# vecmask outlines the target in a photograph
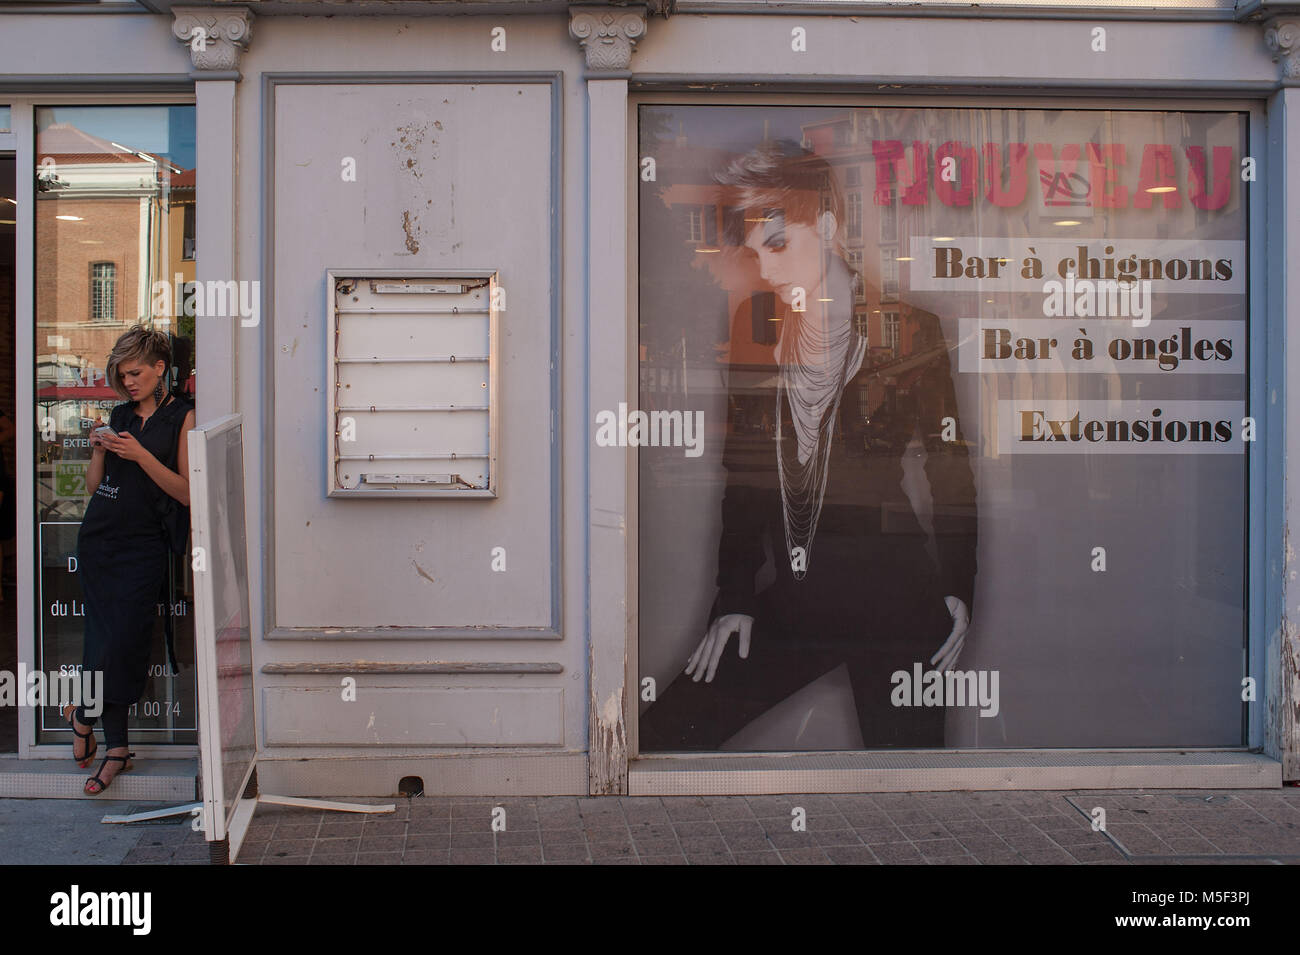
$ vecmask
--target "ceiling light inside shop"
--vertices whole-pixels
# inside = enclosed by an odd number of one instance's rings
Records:
[[[55,215],[56,220],[69,221],[84,221],[83,217],[68,215]]]
[[[1052,224],[1058,226],[1076,226],[1082,223],[1078,220],[1058,220]]]
[[[945,242],[954,241],[954,237],[945,236],[943,237],[935,237],[932,241],[939,242]]]
[[[0,220],[0,225],[16,225],[16,220],[8,219]]]
[[[1154,186],[1146,189],[1145,192],[1154,194],[1176,192],[1177,186]]]
[[[896,261],[912,261],[914,257],[908,256],[896,257]]]

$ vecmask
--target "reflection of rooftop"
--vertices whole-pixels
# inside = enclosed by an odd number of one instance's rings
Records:
[[[39,131],[37,141],[38,175],[44,193],[48,188],[73,187],[82,193],[89,188],[110,189],[116,191],[156,187],[159,179],[168,179],[174,189],[194,189],[195,170],[185,170],[160,156],[97,137],[70,124],[52,124]]]
[[[945,346],[939,345],[927,350],[905,355],[891,361],[870,367],[870,373],[878,377],[889,378],[897,378],[910,372],[919,370],[933,361],[945,350]]]
[[[70,400],[79,401],[106,398],[110,398],[120,401],[120,396],[110,387],[106,385],[78,386],[62,386],[50,385],[38,389],[37,396],[38,400]]]
[[[41,158],[49,156],[62,163],[106,163],[110,162],[129,163],[146,162],[152,164],[164,165],[172,172],[181,172],[180,167],[171,164],[161,157],[142,151],[132,150],[125,146],[96,136],[68,123],[55,123],[39,131],[38,138],[38,153]]]
[[[728,372],[729,391],[734,394],[759,393],[773,389],[777,386],[778,380],[774,367],[758,368],[751,366],[743,366],[731,365]]]

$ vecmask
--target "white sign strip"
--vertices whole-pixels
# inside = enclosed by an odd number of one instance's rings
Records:
[[[1003,320],[964,318],[959,320],[958,370],[965,373],[1055,373],[1124,375],[1141,374],[1189,375],[1190,374],[1245,374],[1245,323],[1230,321],[1153,321],[1141,328],[1127,321],[1052,318]]]
[[[1076,279],[1123,281],[1126,277],[1151,282],[1152,292],[1165,293],[1245,294],[1245,242],[1233,240],[1115,239],[1040,237],[1003,238],[993,237],[956,237],[940,242],[929,236],[912,236],[910,243],[909,289],[920,291],[1047,291],[1044,286],[1047,281],[1062,282],[1071,272]]]
[[[1102,401],[1035,400],[1031,399],[999,400],[997,445],[1000,454],[1243,454],[1248,440],[1253,439],[1252,426],[1242,426],[1246,414],[1245,401],[1130,400]]]

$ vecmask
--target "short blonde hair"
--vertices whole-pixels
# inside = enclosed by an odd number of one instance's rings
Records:
[[[105,371],[110,387],[125,400],[132,400],[120,379],[119,368],[124,364],[139,362],[152,365],[161,359],[169,369],[171,364],[171,347],[168,335],[164,332],[138,325],[131,327],[117,339],[109,356]]]

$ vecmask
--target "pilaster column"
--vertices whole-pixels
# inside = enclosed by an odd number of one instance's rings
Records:
[[[237,280],[237,146],[236,95],[240,60],[251,39],[253,15],[248,8],[173,7],[173,36],[190,50],[196,94],[196,278],[200,282]],[[235,396],[237,341],[240,325],[238,314],[230,316],[204,316],[196,322],[196,422],[207,422],[234,412],[238,408]]]
[[[589,643],[589,791],[592,795],[628,793],[628,717],[630,703],[627,691],[630,589],[635,583],[629,579],[628,489],[635,458],[631,449],[597,447],[594,442],[594,417],[601,409],[617,410],[620,400],[635,404],[636,393],[629,375],[629,314],[634,286],[628,259],[628,204],[632,173],[627,152],[628,70],[635,45],[646,29],[644,8],[571,7],[570,32],[586,53],[588,103],[585,134],[588,154],[587,289],[584,319],[587,331],[589,388],[586,422],[589,469],[588,529]]]
[[[1268,351],[1261,370],[1269,403],[1260,411],[1268,416],[1265,446],[1255,448],[1264,476],[1264,517],[1259,528],[1267,555],[1263,569],[1265,600],[1263,626],[1252,633],[1252,640],[1263,639],[1263,682],[1255,706],[1262,707],[1263,752],[1281,761],[1283,780],[1300,780],[1300,582],[1297,578],[1300,561],[1289,533],[1300,526],[1300,403],[1300,254],[1300,191],[1292,172],[1300,162],[1300,4],[1278,0],[1246,0],[1242,12],[1263,24],[1265,44],[1279,68],[1279,88],[1267,100],[1267,152],[1263,160],[1266,193],[1265,240],[1256,253],[1265,259],[1261,292],[1265,303]]]
[[[173,33],[177,40],[189,46],[193,65],[196,71],[237,71],[243,50],[247,49],[252,33],[252,12],[246,7],[219,8],[199,7],[173,7]]]
[[[646,31],[645,9],[614,8],[599,6],[571,6],[570,11],[570,33],[585,51],[588,71],[624,71],[629,69],[632,53],[637,41]]]
[[[1263,707],[1264,753],[1282,761],[1283,780],[1300,780],[1300,582],[1297,578],[1300,562],[1290,532],[1300,527],[1300,344],[1300,189],[1292,172],[1300,162],[1300,83],[1284,80],[1284,86],[1268,99],[1268,126],[1266,240],[1259,253],[1266,258],[1265,302],[1269,353],[1264,370],[1268,399],[1267,414],[1281,417],[1276,427],[1270,422],[1268,444],[1262,449],[1268,490],[1263,531],[1267,556],[1265,571],[1266,625],[1265,642],[1263,691],[1257,697]]]

